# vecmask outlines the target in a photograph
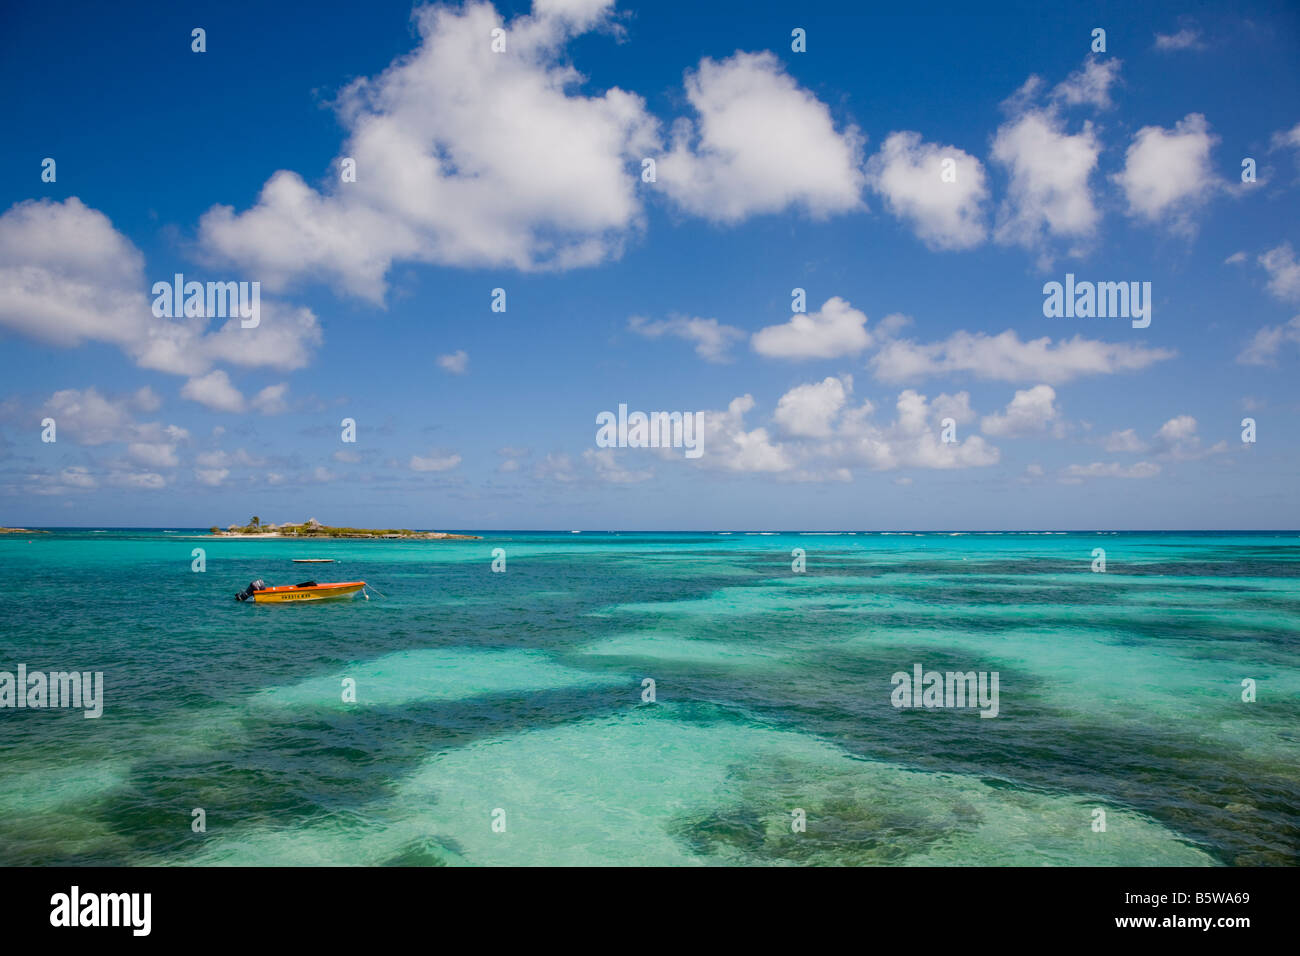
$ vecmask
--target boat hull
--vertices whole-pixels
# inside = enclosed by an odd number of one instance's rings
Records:
[[[268,588],[255,592],[252,597],[255,603],[293,603],[309,601],[329,600],[352,597],[366,586],[364,582],[347,582],[341,583],[322,584],[308,587],[288,586]]]

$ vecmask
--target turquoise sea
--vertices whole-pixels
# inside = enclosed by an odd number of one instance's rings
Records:
[[[103,671],[105,704],[99,720],[70,709],[0,709],[0,864],[1105,865],[1293,865],[1300,861],[1300,533],[798,534],[487,532],[475,542],[216,540],[192,529],[82,529],[0,538],[0,573],[10,592],[0,610],[0,671]],[[891,674],[924,670],[998,673],[999,716],[968,708],[894,708]],[[377,589],[370,600],[292,605],[241,605],[232,596],[257,577],[273,584],[364,579]],[[334,557],[334,565],[292,565],[293,557]],[[206,571],[192,571],[194,547],[206,549]],[[506,572],[491,571],[494,548],[505,549]],[[1094,548],[1105,549],[1106,572],[1092,572]],[[805,551],[806,571],[792,571],[793,549]],[[346,678],[355,683],[356,703],[343,701]]]

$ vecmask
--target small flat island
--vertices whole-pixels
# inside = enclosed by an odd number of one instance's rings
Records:
[[[253,516],[245,526],[231,524],[224,530],[216,526],[209,528],[212,536],[259,537],[349,538],[415,539],[422,540],[480,540],[479,536],[427,531],[415,531],[408,529],[373,529],[350,527],[335,527],[324,525],[313,518],[301,523],[263,524],[258,516]]]
[[[17,527],[0,527],[0,534],[48,534],[48,531],[21,528]]]

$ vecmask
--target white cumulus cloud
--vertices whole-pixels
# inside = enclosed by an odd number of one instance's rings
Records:
[[[908,340],[890,340],[868,362],[874,374],[881,381],[901,383],[962,372],[984,379],[1015,383],[1044,382],[1058,385],[1080,377],[1140,370],[1173,356],[1173,351],[1136,344],[1119,344],[1087,339],[1080,335],[1054,343],[1050,337],[1022,341],[1014,330],[1009,329],[995,336],[959,331],[937,343],[921,344]]]
[[[744,331],[721,323],[715,318],[704,318],[675,316],[665,320],[653,321],[637,316],[629,318],[629,329],[645,338],[655,339],[667,335],[685,340],[694,344],[697,355],[709,362],[720,363],[729,361],[731,345],[744,338]]]
[[[438,356],[437,363],[443,370],[452,374],[461,375],[467,373],[469,357],[467,352],[462,349],[455,352]]]
[[[822,382],[801,385],[793,388],[780,397],[772,419],[788,434],[793,436],[826,438],[832,434],[832,422],[845,405],[847,396],[852,388],[852,381],[827,376]]]
[[[1091,55],[1081,69],[1072,73],[1053,90],[1051,99],[1069,106],[1084,104],[1100,109],[1108,109],[1113,105],[1110,96],[1110,88],[1117,82],[1122,61],[1110,56],[1101,58]]]
[[[867,173],[872,188],[883,197],[886,208],[895,216],[909,223],[920,239],[933,249],[966,249],[982,244],[987,234],[984,205],[989,195],[984,168],[978,159],[953,146],[923,142],[918,132],[893,132],[868,164]],[[945,160],[951,160],[951,177],[944,178]]]
[[[20,202],[0,216],[0,326],[53,346],[74,347],[89,341],[117,346],[140,367],[183,376],[201,375],[218,362],[254,367],[297,368],[306,365],[322,338],[316,316],[309,310],[262,299],[258,327],[245,329],[238,318],[224,320],[220,328],[209,329],[210,318],[155,317],[142,254],[104,215],[73,197],[61,202],[46,200]],[[230,280],[225,275],[204,281]]]
[[[1144,126],[1136,134],[1127,150],[1124,169],[1113,177],[1126,194],[1129,215],[1149,222],[1166,224],[1174,233],[1189,234],[1194,230],[1193,217],[1220,186],[1213,173],[1209,153],[1219,138],[1212,134],[1204,115],[1192,113],[1177,123],[1173,131],[1157,126]]]
[[[827,106],[793,80],[773,53],[738,53],[721,62],[706,58],[686,78],[686,97],[696,113],[695,120],[679,119],[673,130],[672,147],[657,163],[658,184],[672,200],[692,213],[719,223],[734,223],[756,214],[777,212],[794,205],[817,217],[862,209],[861,191],[865,182],[860,163],[864,138],[853,125],[838,131]]]
[[[1250,341],[1237,356],[1236,361],[1241,364],[1250,365],[1275,365],[1280,350],[1285,343],[1300,345],[1300,314],[1284,324],[1264,327],[1257,331]]]
[[[1183,28],[1172,34],[1155,34],[1154,48],[1159,51],[1164,52],[1205,49],[1205,45],[1202,41],[1200,32],[1192,28]]]
[[[1063,239],[1076,244],[1094,237],[1100,217],[1091,192],[1090,179],[1097,165],[1101,147],[1091,123],[1085,122],[1078,133],[1067,133],[1064,122],[1053,109],[1029,109],[1000,126],[992,146],[992,158],[1006,169],[1009,179],[1007,195],[998,211],[995,239],[1004,244],[1015,244],[1038,250],[1050,239]]]
[[[1300,302],[1300,266],[1290,242],[1283,243],[1267,251],[1259,256],[1258,261],[1268,275],[1268,290],[1277,298],[1286,302]]]
[[[231,412],[241,412],[246,408],[244,396],[231,382],[227,373],[219,368],[205,375],[194,377],[185,383],[180,392],[181,396],[196,402],[216,411]]]
[[[764,328],[752,336],[751,345],[756,352],[767,357],[799,360],[837,357],[857,354],[872,344],[872,336],[866,331],[867,316],[839,297],[833,297],[824,303],[819,311],[808,313],[794,313],[789,322]]]
[[[1038,385],[1029,389],[1018,390],[1003,412],[986,416],[981,423],[981,429],[985,434],[997,437],[1019,437],[1048,434],[1058,437],[1063,436],[1063,426],[1060,420],[1060,412],[1055,403],[1057,394],[1050,385]]]
[[[384,298],[387,272],[396,259],[459,266],[506,266],[522,270],[561,269],[592,264],[617,256],[627,235],[640,227],[642,212],[631,164],[655,149],[655,124],[638,96],[616,88],[586,95],[583,76],[567,62],[566,42],[603,22],[612,4],[604,1],[574,8],[555,2],[537,2],[531,15],[504,20],[490,3],[470,2],[461,7],[430,5],[415,10],[420,45],[377,76],[354,81],[337,98],[338,117],[348,133],[340,158],[355,161],[355,182],[334,181],[319,192],[294,171],[280,170],[268,180],[253,208],[238,213],[229,206],[214,206],[200,221],[200,240],[208,253],[245,266],[277,288],[303,278],[320,277],[351,293],[377,302]],[[491,31],[507,29],[506,53],[491,51]]]

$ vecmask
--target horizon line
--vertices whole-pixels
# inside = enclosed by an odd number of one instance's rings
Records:
[[[556,528],[410,528],[414,532],[556,533],[561,534],[587,533],[602,534],[739,534],[762,535],[797,534],[1014,534],[1050,533],[1067,534],[1121,533],[1230,533],[1281,534],[1300,533],[1300,528],[1164,528],[952,528],[824,529],[718,528],[714,529],[686,528],[675,529],[607,528],[570,529]],[[200,531],[207,535],[212,526],[170,527],[163,526],[105,525],[98,527],[91,525],[0,525],[0,529],[17,528],[34,531],[111,530],[164,531]]]

